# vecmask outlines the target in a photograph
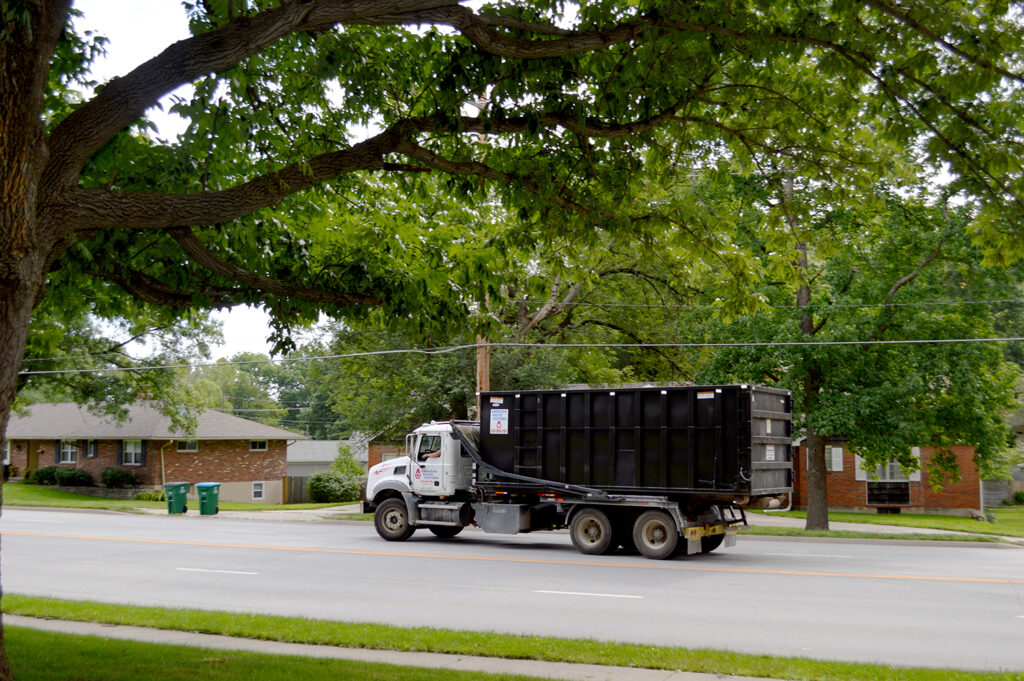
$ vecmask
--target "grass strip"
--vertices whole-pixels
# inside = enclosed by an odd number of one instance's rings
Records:
[[[994,543],[1001,543],[1001,538],[994,536],[989,536],[954,534],[915,533],[893,533],[841,530],[817,531],[809,531],[799,528],[753,526],[747,529],[739,531],[741,535],[836,538],[928,541],[944,541]]]
[[[344,660],[323,659],[145,643],[39,631],[26,628],[10,627],[5,629],[5,645],[13,670],[20,681],[67,681],[71,679],[102,679],[106,681],[196,681],[294,681],[298,679],[329,679],[336,681],[467,681],[478,679],[498,681],[528,681],[534,677],[491,674],[443,669],[431,669]]]
[[[139,509],[167,509],[167,501],[151,501],[110,499],[66,492],[52,487],[16,482],[5,482],[3,486],[3,505],[10,506],[70,508],[100,510],[131,511]],[[219,509],[226,511],[301,510],[328,508],[340,505],[335,503],[277,504],[256,504],[237,502],[219,501]],[[194,504],[198,504],[194,500],[190,500]]]
[[[1024,506],[1000,506],[985,509],[993,516],[995,523],[984,522],[961,516],[901,513],[897,514],[884,514],[860,512],[829,511],[829,522],[849,522],[867,525],[884,525],[922,528],[978,534],[1010,536],[1024,538]],[[782,517],[806,518],[806,510],[795,510],[787,512],[771,514]]]
[[[256,639],[371,649],[428,652],[685,671],[809,681],[1024,681],[1023,674],[991,673],[897,667],[680,648],[534,636],[523,636],[419,627],[406,628],[368,623],[351,623],[251,614],[121,605],[4,594],[3,612],[38,617],[197,632]]]

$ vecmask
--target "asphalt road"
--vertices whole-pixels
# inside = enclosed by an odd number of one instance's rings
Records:
[[[1024,671],[1024,549],[999,549],[970,545],[799,541],[782,538],[740,538],[738,546],[703,556],[660,561],[622,555],[591,557],[576,553],[565,534],[501,536],[468,530],[454,540],[442,541],[422,530],[405,544],[380,541],[370,524],[275,522],[209,517],[138,516],[112,513],[4,509],[0,525],[4,592],[149,605],[191,607],[361,621],[623,641],[912,666]]]

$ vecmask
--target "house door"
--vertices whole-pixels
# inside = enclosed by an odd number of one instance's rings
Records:
[[[39,467],[38,443],[35,441],[29,441],[28,446],[28,454],[26,471],[22,473],[25,474],[29,471],[36,471]]]

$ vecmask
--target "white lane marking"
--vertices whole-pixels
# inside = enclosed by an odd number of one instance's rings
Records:
[[[637,595],[614,594],[600,593],[577,592],[546,590],[535,590],[534,593],[545,594],[564,595],[581,596],[614,598],[637,599],[641,599],[644,597]]]
[[[814,554],[792,553],[767,553],[763,555],[782,557],[791,557],[804,558],[808,557],[829,558],[852,559],[854,556],[833,554]]]
[[[258,572],[237,571],[225,570],[207,569],[195,568],[177,567],[176,571],[211,573],[228,574],[245,575],[258,575]]]

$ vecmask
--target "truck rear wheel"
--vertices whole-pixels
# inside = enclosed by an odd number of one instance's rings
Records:
[[[374,525],[379,536],[389,541],[404,541],[412,535],[416,528],[409,524],[408,512],[405,502],[401,499],[392,498],[385,501],[378,506],[374,515]]]
[[[675,523],[672,518],[667,512],[660,510],[649,510],[640,515],[633,526],[633,540],[640,553],[646,557],[654,559],[663,559],[671,557],[679,545],[679,535]]]
[[[611,523],[604,512],[595,508],[587,508],[580,511],[574,516],[570,526],[570,536],[575,547],[582,553],[592,555],[603,555],[616,547],[612,544],[613,531]]]

